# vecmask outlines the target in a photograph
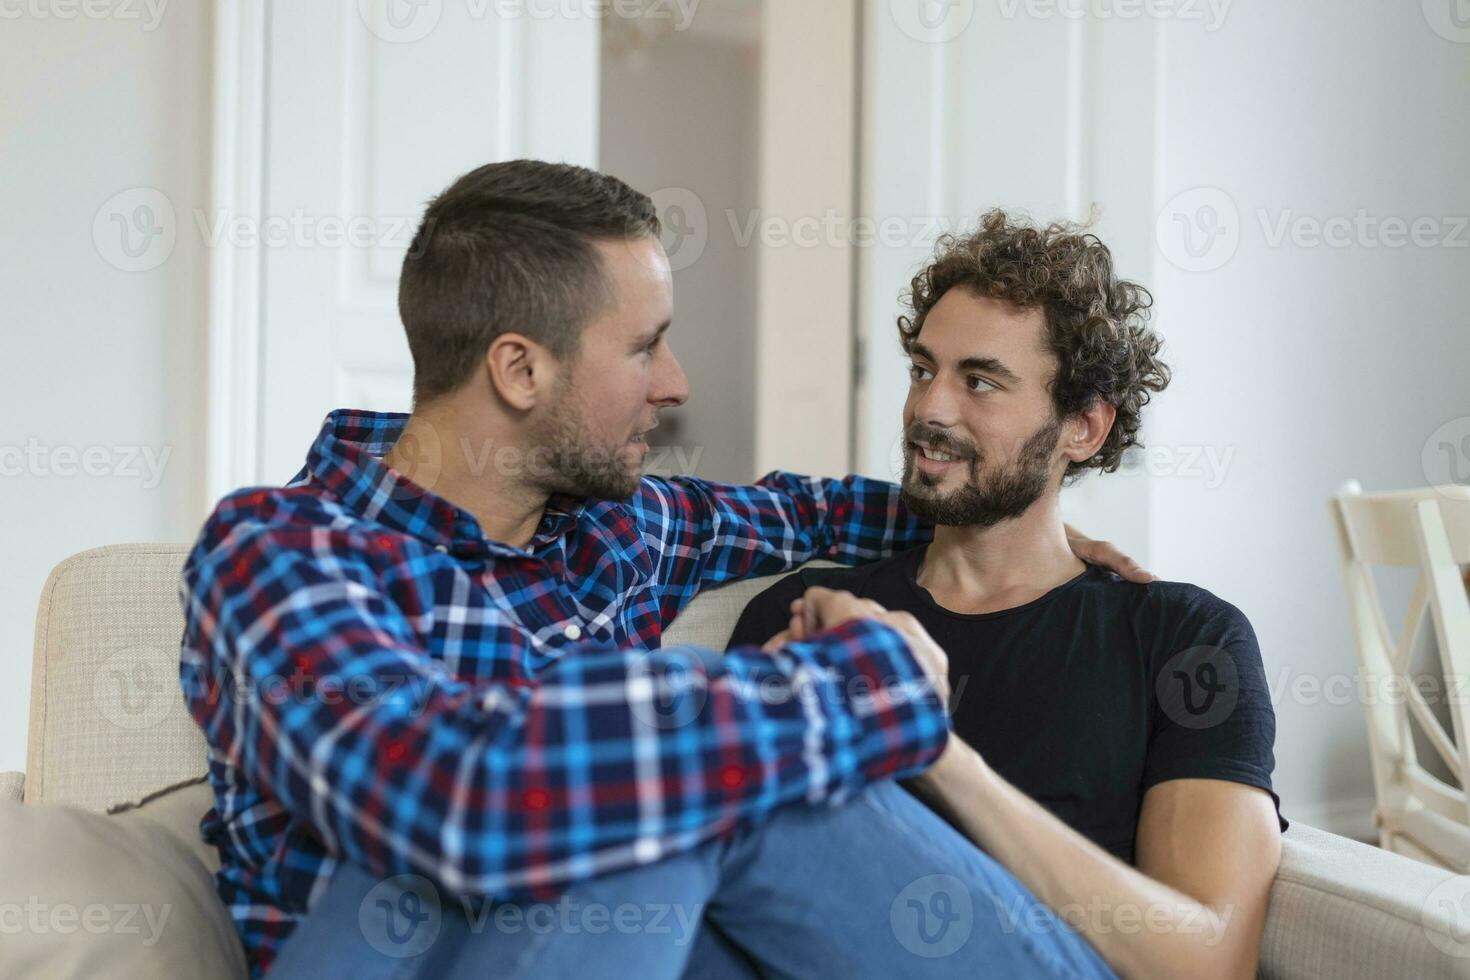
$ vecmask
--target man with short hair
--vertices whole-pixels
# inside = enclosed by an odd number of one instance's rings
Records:
[[[416,402],[411,416],[334,411],[289,486],[241,490],[219,503],[185,564],[181,682],[190,711],[206,735],[215,805],[201,829],[220,854],[219,889],[240,930],[253,976],[396,976],[668,976],[703,972],[734,943],[771,970],[792,976],[964,975],[958,962],[938,971],[888,918],[923,868],[941,869],[980,894],[1036,910],[1040,926],[1016,930],[992,916],[966,924],[964,947],[1009,973],[1106,974],[1095,953],[985,857],[933,816],[931,840],[894,839],[892,830],[929,814],[891,781],[923,772],[947,741],[944,655],[908,615],[883,613],[839,595],[812,601],[821,630],[776,652],[658,649],[661,632],[699,590],[743,576],[773,573],[817,557],[858,563],[928,539],[929,529],[902,510],[896,487],[855,477],[835,482],[775,472],[753,487],[638,476],[659,410],[685,401],[686,381],[665,337],[672,318],[671,277],[651,200],[615,179],[580,168],[519,160],[467,173],[430,205],[403,267],[399,302],[414,361]],[[832,859],[850,848],[881,852],[845,872]],[[1082,541],[1079,552],[1139,571],[1107,549]],[[623,909],[647,913],[629,929]]]
[[[1242,612],[1200,588],[1175,582],[1134,583],[1081,560],[1067,546],[1058,499],[1063,482],[1095,469],[1111,473],[1138,439],[1142,407],[1170,381],[1159,338],[1147,328],[1148,291],[1115,275],[1110,251],[1096,237],[1066,223],[1037,228],[995,210],[971,234],[947,239],[911,284],[911,314],[898,320],[912,380],[905,406],[903,499],[910,512],[937,525],[930,544],[855,569],[805,569],[752,600],[731,642],[784,648],[822,620],[808,607],[838,590],[879,607],[910,612],[948,654],[953,735],[939,761],[909,785],[1082,933],[1121,976],[1253,978],[1283,828],[1272,786],[1274,718],[1255,635]]]

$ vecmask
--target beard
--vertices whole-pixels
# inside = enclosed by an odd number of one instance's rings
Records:
[[[1060,437],[1060,420],[1054,416],[1026,440],[1013,463],[984,478],[985,455],[977,446],[959,443],[944,433],[921,424],[914,425],[905,433],[903,446],[904,468],[901,490],[901,501],[912,514],[936,526],[967,526],[990,527],[1002,521],[1019,517],[1048,490],[1051,479],[1051,457]],[[940,479],[918,471],[915,466],[916,441],[968,460],[969,478],[965,485],[947,493],[937,490]]]
[[[563,391],[538,435],[532,457],[542,457],[533,469],[541,488],[550,494],[560,494],[580,498],[626,501],[636,493],[642,476],[641,466],[627,464],[628,443],[612,446],[600,444],[588,437],[582,413],[574,399]]]

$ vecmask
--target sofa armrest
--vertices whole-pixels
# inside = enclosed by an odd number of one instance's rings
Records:
[[[23,798],[25,779],[24,772],[0,772],[0,801],[8,801],[21,802]]]
[[[1470,878],[1304,825],[1294,824],[1284,837],[1281,865],[1272,889],[1261,953],[1260,977],[1266,980],[1294,980],[1307,977],[1413,979],[1425,978],[1470,978],[1470,938],[1466,931]]]

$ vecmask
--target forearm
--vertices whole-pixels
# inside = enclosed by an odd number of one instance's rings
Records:
[[[1036,896],[1081,932],[1120,976],[1156,978],[1249,978],[1255,975],[1258,932],[1250,923],[1235,921],[1234,907],[1214,908],[1145,875],[1107,853],[998,776],[974,751],[953,739],[953,747],[926,777],[910,785],[923,799],[1004,866]]]
[[[845,798],[873,780],[917,774],[942,751],[948,734],[942,699],[928,688],[901,635],[879,623],[855,622],[770,656],[748,649],[725,656],[692,648],[634,651],[590,644],[539,674],[535,683],[470,685],[438,670],[422,649],[377,644],[393,632],[387,612],[346,623],[341,604],[320,609],[336,625],[333,644],[284,643],[273,635],[241,654],[240,629],[226,616],[226,642],[218,646],[190,629],[181,652],[181,680],[185,701],[213,747],[292,813],[305,814],[347,859],[378,874],[426,874],[456,894],[542,901],[598,863],[605,870],[635,863],[641,850],[676,851],[747,820],[759,821],[777,806]],[[274,684],[288,664],[299,673],[291,685]],[[349,688],[339,672],[349,664],[355,681]],[[575,824],[583,829],[580,841],[561,831]]]

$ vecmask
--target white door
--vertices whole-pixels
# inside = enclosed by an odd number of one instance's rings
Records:
[[[345,0],[223,3],[220,24],[221,145],[241,153],[223,161],[221,207],[212,216],[227,250],[215,268],[216,286],[250,294],[215,304],[213,381],[230,418],[217,421],[214,474],[217,494],[247,483],[277,484],[296,473],[325,413],[337,407],[408,411],[413,370],[395,305],[399,270],[426,202],[459,175],[488,161],[532,157],[596,165],[600,21],[572,4],[502,4],[489,0]],[[258,175],[249,174],[251,145],[257,147]],[[252,92],[251,58],[260,84]]]

